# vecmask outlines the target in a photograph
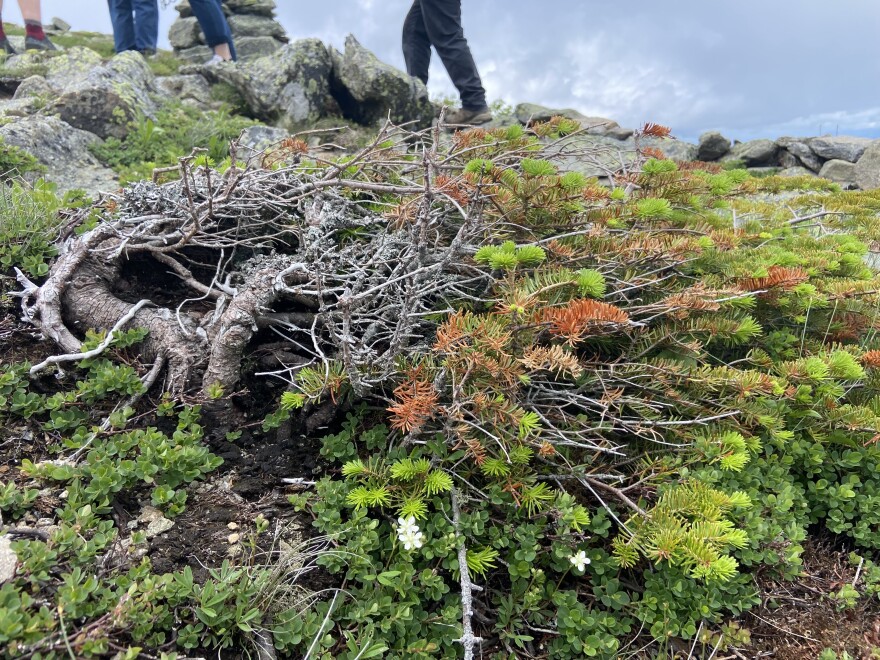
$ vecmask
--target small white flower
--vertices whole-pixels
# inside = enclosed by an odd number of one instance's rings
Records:
[[[401,535],[418,532],[419,529],[414,516],[410,516],[405,518],[403,517],[398,518],[398,534]]]
[[[410,516],[406,518],[400,517],[398,520],[398,529],[397,531],[399,540],[407,551],[420,548],[424,542],[424,536],[416,523],[414,516]]]
[[[404,545],[404,549],[408,551],[422,547],[424,536],[422,532],[416,531],[416,532],[403,536],[400,539]]]
[[[585,551],[582,550],[575,554],[570,557],[570,561],[577,570],[582,572],[585,571],[586,566],[590,564],[591,562],[590,558],[588,558]]]

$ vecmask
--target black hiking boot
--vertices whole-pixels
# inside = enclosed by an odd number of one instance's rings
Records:
[[[25,41],[25,50],[32,50],[53,51],[58,49],[56,47],[45,35],[42,40],[32,36],[26,36]]]
[[[15,55],[16,53],[8,38],[4,36],[0,41],[0,48],[8,55]]]

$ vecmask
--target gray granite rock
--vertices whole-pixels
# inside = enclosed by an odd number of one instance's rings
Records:
[[[417,126],[429,126],[434,116],[434,109],[428,97],[427,89],[421,81],[381,61],[370,51],[361,45],[352,34],[346,38],[344,54],[331,48],[332,71],[331,85],[344,116],[359,123],[369,124],[389,118],[396,123],[415,121]]]
[[[814,153],[810,146],[811,138],[781,137],[776,140],[776,145],[797,157],[801,164],[817,173],[821,168],[821,161],[818,156]]]
[[[724,161],[731,160],[741,160],[748,167],[754,167],[771,166],[776,165],[776,157],[779,148],[773,140],[765,139],[759,139],[735,144],[729,153],[720,159]]]
[[[56,65],[45,78],[59,93],[49,109],[70,125],[95,134],[102,138],[111,136],[122,138],[128,133],[132,121],[141,115],[154,116],[156,109],[154,96],[157,92],[153,74],[145,59],[137,52],[129,51],[116,55],[107,62],[88,68],[82,75],[82,69],[78,68],[65,77],[62,72],[72,68],[71,61],[86,49],[71,49],[52,60],[68,60],[67,64]]]
[[[784,169],[798,167],[802,167],[801,162],[796,156],[785,149],[780,149],[777,155],[777,161],[780,167]]]
[[[587,133],[603,135],[620,128],[618,123],[607,118],[585,115],[576,110],[568,108],[560,109],[555,109],[531,103],[521,103],[515,107],[514,114],[519,123],[526,125],[533,122],[544,122],[555,116],[560,116],[577,121]]]
[[[245,129],[242,133],[238,141],[239,145],[246,150],[252,152],[260,152],[272,145],[288,137],[289,132],[283,129],[269,126],[252,126]]]
[[[328,104],[333,104],[330,89],[331,57],[323,43],[316,39],[304,39],[285,46],[274,55],[246,62],[205,67],[201,70],[213,82],[225,82],[237,89],[247,104],[253,116],[268,122],[281,122],[289,124],[297,124],[315,120],[327,114]]]
[[[211,88],[204,76],[197,74],[177,75],[156,78],[156,84],[158,89],[170,97],[183,101],[194,101],[198,106],[207,107],[211,105]]]
[[[25,79],[20,83],[13,96],[14,99],[24,99],[37,98],[50,99],[55,95],[56,91],[43,76],[35,75]]]
[[[0,126],[0,137],[5,143],[19,147],[30,153],[47,168],[46,178],[56,183],[60,192],[72,189],[83,189],[91,194],[116,190],[118,185],[115,173],[101,164],[90,152],[89,147],[101,141],[93,134],[75,128],[55,117],[31,116]]]
[[[658,149],[664,153],[667,158],[678,161],[692,161],[697,159],[698,146],[684,141],[670,138],[641,137],[639,141],[640,147],[652,147]],[[628,143],[633,141],[627,140]]]
[[[856,178],[855,173],[856,165],[849,161],[837,159],[833,159],[824,163],[819,173],[819,176],[847,186],[854,186]]]
[[[288,41],[284,27],[271,17],[255,14],[241,14],[230,16],[228,20],[230,27],[236,41],[236,47],[240,42],[242,37],[269,37],[284,42]]]
[[[62,19],[58,17],[52,17],[49,22],[45,27],[53,31],[62,33],[67,32],[71,30],[71,25]]]
[[[865,190],[880,188],[880,141],[874,141],[865,150],[855,166],[855,183],[860,189]]]
[[[170,27],[168,36],[171,46],[176,50],[187,49],[202,44],[206,43],[197,19],[193,15],[192,17],[178,18]]]
[[[635,142],[631,137],[622,141],[606,135],[579,134],[562,142],[550,142],[547,146],[548,152],[564,171],[578,171],[589,177],[605,178],[611,173],[618,171],[622,164],[629,165],[635,160],[636,154]],[[669,158],[680,161],[693,160],[697,149],[696,145],[673,139],[643,138],[638,142],[642,148],[651,147],[659,149]]]
[[[212,56],[212,50],[205,45],[191,47],[189,48],[175,51],[175,56],[186,64],[203,64],[209,60]]]
[[[635,132],[634,129],[621,127],[616,127],[608,130],[604,133],[607,137],[611,137],[622,141],[632,137]]]
[[[229,11],[236,14],[255,14],[267,16],[271,16],[274,14],[276,7],[274,0],[224,0],[224,4]]]
[[[730,149],[732,142],[717,131],[711,131],[700,134],[697,152],[697,160],[710,162],[717,160],[726,154]]]
[[[281,49],[284,44],[278,40],[271,37],[252,36],[250,37],[243,37],[235,39],[235,45],[239,60],[244,62],[272,55]]]
[[[781,169],[777,174],[782,177],[817,176],[816,173],[809,169],[799,165]]]
[[[868,138],[845,136],[822,136],[811,139],[810,146],[813,152],[822,159],[831,160],[841,160],[854,163],[861,157],[867,147],[873,140]]]

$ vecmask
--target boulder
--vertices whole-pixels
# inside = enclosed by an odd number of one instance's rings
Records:
[[[156,84],[158,89],[167,95],[185,102],[192,102],[196,105],[206,107],[211,105],[212,99],[210,85],[202,75],[195,74],[177,75],[156,78]]]
[[[224,0],[224,3],[229,11],[236,14],[256,14],[266,16],[273,16],[276,6],[275,0]]]
[[[83,189],[92,194],[102,191],[111,191],[118,188],[116,176],[111,170],[105,167],[90,153],[89,146],[101,142],[95,135],[75,128],[55,117],[31,116],[0,126],[0,137],[5,143],[19,147],[30,153],[47,168],[46,177],[57,184],[59,191],[63,192],[72,189]]]
[[[22,80],[13,96],[13,99],[38,98],[49,99],[55,95],[55,91],[44,76],[34,75]]]
[[[606,118],[585,115],[576,110],[568,108],[562,109],[554,109],[532,103],[521,103],[515,107],[514,114],[518,122],[525,125],[535,122],[544,122],[555,116],[560,116],[577,121],[588,134],[606,134],[610,131],[621,128],[618,123]]]
[[[841,160],[854,163],[861,157],[867,147],[873,140],[868,138],[845,136],[823,136],[814,138],[810,142],[810,146],[813,152],[821,158],[828,160]]]
[[[865,150],[855,166],[855,183],[860,189],[865,190],[880,188],[880,141],[873,141]]]
[[[795,155],[784,149],[780,149],[777,155],[777,159],[779,166],[785,169],[797,167],[801,167],[801,162]]]
[[[561,142],[549,142],[548,153],[563,171],[578,171],[586,176],[604,178],[620,169],[622,164],[628,166],[636,159],[635,141],[631,137],[622,141],[606,135],[577,134]],[[669,138],[640,138],[639,147],[652,147],[661,150],[668,158],[681,161],[693,160],[697,149],[696,145]]]
[[[212,52],[207,46],[204,45],[175,51],[176,57],[186,64],[203,64],[211,58]]]
[[[189,17],[179,18],[171,25],[168,36],[170,43],[175,50],[187,49],[202,44],[206,43],[197,19],[193,16]]]
[[[700,134],[697,152],[697,160],[709,162],[717,160],[726,154],[730,149],[732,142],[717,131],[711,131]]]
[[[102,58],[95,51],[85,48],[70,48],[59,54],[55,53],[51,56],[42,51],[19,51],[20,54],[9,56],[3,64],[0,80],[0,90],[11,95],[24,79],[35,76],[41,76],[47,79],[54,89],[68,81],[84,79],[90,70],[102,63]],[[14,43],[18,38],[10,37]]]
[[[606,178],[612,173],[620,169],[622,163],[629,165],[634,159],[635,154],[632,139],[622,141],[607,136],[579,134],[560,142],[550,141],[547,147],[547,153],[562,171],[577,171],[588,177]],[[584,158],[583,153],[589,153],[589,158]]]
[[[793,155],[797,157],[801,164],[817,173],[821,168],[821,161],[813,151],[810,146],[811,138],[782,137],[776,140],[777,146]]]
[[[698,146],[684,141],[671,138],[643,137],[639,139],[639,144],[640,148],[651,147],[661,150],[668,159],[679,161],[692,161],[697,159]],[[635,144],[632,140],[627,140],[628,148],[634,148]]]
[[[145,59],[138,52],[128,51],[115,56],[105,63],[92,67],[82,75],[78,69],[76,74],[63,75],[71,65],[62,63],[52,69],[45,79],[57,90],[58,95],[50,109],[70,125],[95,134],[102,138],[111,137],[123,138],[129,132],[131,122],[140,115],[154,116],[156,107],[152,97],[157,92],[153,74]],[[74,56],[65,57],[70,53],[86,49],[71,49],[62,56],[52,60],[72,60]]]
[[[833,159],[826,162],[822,167],[819,173],[820,177],[849,186],[855,186],[855,171],[856,165],[849,161],[838,159]]]
[[[799,165],[797,166],[787,167],[777,172],[778,176],[789,177],[810,176],[815,177],[816,173],[809,169]]]
[[[255,36],[257,37],[243,37],[235,39],[235,46],[239,61],[248,61],[275,54],[284,44],[278,40],[270,37]]]
[[[327,114],[333,102],[330,91],[331,58],[327,49],[321,41],[316,39],[303,39],[283,47],[275,55],[233,65],[220,65],[202,68],[204,73],[212,82],[225,82],[237,89],[247,104],[253,116],[268,122],[280,121],[289,124],[297,124],[315,120]]]
[[[49,22],[45,27],[53,31],[62,33],[67,32],[71,30],[71,25],[62,19],[58,17],[52,17]]]
[[[331,88],[344,116],[359,123],[368,124],[383,120],[390,116],[391,122],[400,123],[414,121],[420,126],[429,126],[435,114],[425,86],[422,81],[380,61],[374,54],[360,44],[352,34],[346,38],[344,54],[331,48],[332,71],[331,76]]]
[[[765,139],[759,139],[751,141],[735,144],[729,153],[722,158],[723,161],[736,160],[741,160],[748,167],[752,167],[771,166],[776,164],[776,156],[778,152],[778,146],[773,140]]]
[[[242,37],[268,37],[279,40],[284,42],[288,41],[285,30],[282,25],[270,17],[256,14],[242,14],[230,16],[228,20],[231,30],[234,36],[237,48]]]
[[[274,127],[257,125],[246,128],[242,133],[237,143],[246,150],[252,152],[260,152],[272,145],[288,137],[289,132],[283,129]]]
[[[605,135],[622,141],[628,139],[635,133],[634,129],[621,127],[617,127],[609,129],[605,133]]]

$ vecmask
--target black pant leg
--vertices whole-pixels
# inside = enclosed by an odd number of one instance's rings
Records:
[[[403,28],[402,42],[404,58],[409,75],[419,78],[427,85],[431,52],[431,45],[425,25],[420,0],[415,0],[404,21]]]
[[[464,36],[461,18],[461,0],[419,0],[427,34],[460,94],[463,107],[467,109],[478,109],[486,106],[486,95],[475,63],[468,44]]]

